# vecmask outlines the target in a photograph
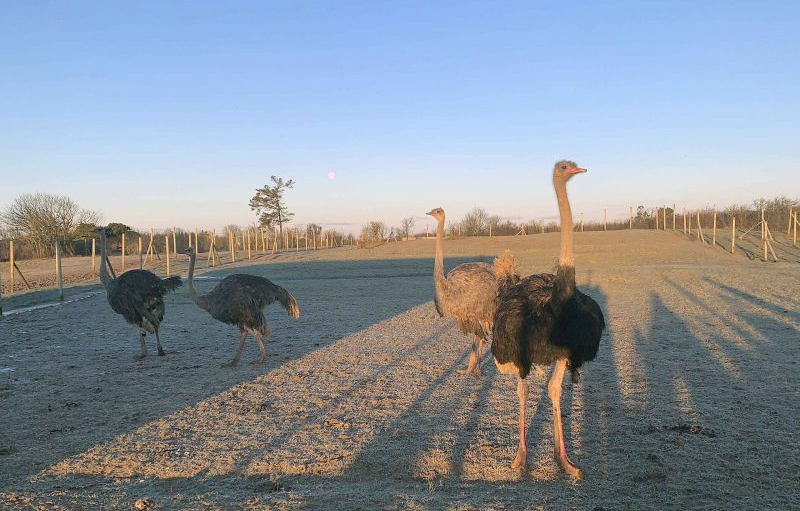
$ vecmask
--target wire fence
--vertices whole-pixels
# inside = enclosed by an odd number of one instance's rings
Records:
[[[108,263],[116,274],[135,268],[143,268],[166,276],[186,273],[189,258],[183,252],[191,246],[197,251],[197,269],[202,270],[246,260],[257,260],[282,252],[318,250],[357,245],[358,241],[354,236],[313,225],[279,230],[229,228],[220,234],[215,230],[189,230],[174,228],[146,232],[128,231],[108,240]],[[800,262],[797,232],[800,228],[797,210],[792,207],[785,211],[775,209],[715,211],[711,209],[678,211],[675,205],[667,207],[629,209],[629,219],[609,221],[604,210],[603,221],[584,222],[582,213],[575,216],[574,228],[576,232],[642,229],[670,231],[695,241],[755,260]],[[8,295],[28,290],[52,288],[63,289],[63,285],[96,280],[100,263],[99,248],[94,238],[86,238],[56,245],[56,257],[34,259],[32,249],[22,240],[0,240],[0,294]],[[473,236],[489,236],[532,235],[559,231],[558,222],[532,222],[515,224],[510,222],[488,222],[479,230],[465,231],[465,226],[459,223],[448,226],[448,235]],[[394,232],[382,242],[435,237],[435,233],[426,232],[405,236]]]

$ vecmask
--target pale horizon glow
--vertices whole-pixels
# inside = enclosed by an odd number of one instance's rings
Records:
[[[589,170],[569,183],[574,218],[597,221],[627,218],[629,206],[721,207],[765,197],[800,195],[796,145],[800,135],[800,68],[794,63],[800,52],[800,3],[791,1],[747,2],[624,2],[540,4],[527,2],[443,1],[303,3],[286,1],[221,3],[200,0],[168,2],[17,2],[5,5],[0,25],[0,179],[0,209],[22,193],[46,192],[71,196],[80,206],[101,212],[106,222],[122,222],[137,228],[219,228],[228,224],[249,225],[257,220],[247,201],[273,174],[296,182],[285,198],[295,226],[312,222],[353,233],[373,218],[398,227],[403,217],[415,216],[418,230],[436,225],[423,213],[440,206],[453,221],[475,206],[515,221],[558,219],[550,175],[553,162],[568,157]]]

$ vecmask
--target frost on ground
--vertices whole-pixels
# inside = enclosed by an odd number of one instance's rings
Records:
[[[752,262],[662,232],[577,234],[578,284],[602,305],[609,325],[597,360],[587,365],[578,384],[566,382],[562,409],[570,457],[585,473],[579,482],[564,477],[554,460],[546,375],[529,377],[529,472],[519,479],[509,467],[516,450],[516,397],[512,379],[498,373],[486,352],[480,382],[454,373],[465,364],[470,342],[450,321],[439,318],[432,305],[432,242],[388,244],[372,250],[346,250],[283,256],[267,263],[209,273],[212,278],[240,270],[267,276],[296,296],[303,316],[292,321],[279,306],[267,310],[272,332],[265,366],[247,364],[258,352],[250,343],[238,369],[219,369],[233,354],[238,336],[234,328],[219,324],[193,305],[184,290],[168,296],[162,341],[168,355],[136,362],[137,336],[99,295],[58,307],[0,318],[0,508],[17,509],[588,509],[786,509],[796,506],[800,472],[797,345],[800,340],[800,267]],[[490,259],[506,247],[514,251],[524,274],[552,270],[557,252],[557,234],[532,237],[452,240],[445,243],[448,269],[461,260]],[[215,281],[198,281],[201,292],[215,285]]]

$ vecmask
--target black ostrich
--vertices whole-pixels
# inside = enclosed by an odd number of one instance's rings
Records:
[[[542,274],[529,276],[517,284],[504,289],[498,297],[491,350],[498,368],[503,373],[518,375],[519,419],[520,438],[518,452],[511,466],[524,473],[527,460],[525,436],[525,406],[528,390],[525,380],[532,366],[556,365],[547,388],[552,403],[555,458],[569,475],[580,478],[580,470],[569,461],[564,444],[560,405],[563,378],[566,368],[571,369],[573,382],[582,363],[595,359],[605,325],[604,316],[598,304],[593,299],[576,289],[572,241],[572,219],[565,183],[576,174],[586,172],[571,161],[563,160],[554,165],[553,180],[561,217],[561,253],[556,274]]]
[[[101,249],[100,280],[107,293],[107,298],[112,310],[123,316],[126,321],[139,329],[141,352],[137,359],[141,359],[147,356],[147,350],[144,337],[148,333],[155,334],[158,355],[162,357],[165,353],[160,343],[159,330],[160,324],[164,317],[165,309],[163,298],[166,294],[179,288],[182,284],[180,277],[170,277],[166,279],[161,279],[150,271],[138,269],[126,271],[115,278],[110,277],[107,266],[107,235],[105,227],[98,227],[95,231],[99,233]]]
[[[222,367],[232,367],[238,364],[248,332],[256,339],[259,345],[259,357],[252,363],[263,364],[266,356],[264,341],[269,335],[270,331],[262,310],[277,300],[287,310],[290,317],[297,318],[301,313],[294,298],[283,288],[262,277],[245,274],[233,274],[226,277],[211,291],[204,295],[199,295],[193,285],[193,277],[196,259],[196,251],[190,246],[185,252],[190,258],[188,274],[188,288],[192,301],[201,308],[205,310],[215,319],[224,323],[236,325],[241,333],[239,345],[234,358],[230,363],[222,364]]]

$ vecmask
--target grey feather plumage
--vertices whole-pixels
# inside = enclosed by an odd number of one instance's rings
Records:
[[[238,326],[243,329],[252,328],[263,332],[267,327],[266,320],[263,314],[263,309],[275,302],[279,303],[288,311],[290,316],[295,317],[299,316],[299,309],[293,297],[283,288],[262,277],[246,274],[234,274],[226,277],[211,291],[205,295],[201,295],[199,305],[204,309],[215,319],[224,323]]]
[[[483,343],[487,341],[494,321],[498,291],[508,285],[515,283],[518,279],[512,254],[508,251],[496,258],[492,266],[485,263],[465,263],[457,266],[445,276],[443,269],[443,252],[442,247],[445,216],[442,208],[436,208],[428,213],[438,220],[434,267],[434,303],[440,316],[453,317],[463,332],[474,336],[468,367],[459,373],[480,377],[480,361]]]
[[[495,303],[498,287],[498,281],[491,267],[485,263],[464,263],[456,267],[448,273],[446,277],[435,279],[435,304],[440,315],[454,318],[461,329],[466,334],[473,334],[486,339],[490,333],[496,307]]]
[[[264,341],[270,333],[263,309],[275,302],[280,303],[287,311],[290,317],[297,318],[301,314],[296,300],[283,288],[262,277],[246,274],[235,274],[225,277],[215,288],[205,295],[200,295],[194,288],[193,279],[196,256],[194,249],[190,248],[185,252],[190,256],[188,279],[188,288],[192,301],[206,311],[215,319],[226,324],[236,325],[242,334],[235,357],[227,366],[236,366],[238,362],[248,333],[255,338],[259,346],[259,358],[255,361],[262,364],[265,360],[265,352]]]

